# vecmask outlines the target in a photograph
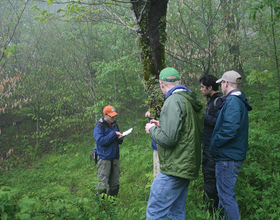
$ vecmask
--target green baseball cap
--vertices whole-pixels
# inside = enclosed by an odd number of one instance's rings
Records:
[[[180,76],[177,70],[171,67],[166,67],[168,68],[165,68],[161,71],[159,76],[159,80],[163,81],[172,82],[180,80]],[[175,77],[177,78],[172,79],[168,79],[166,78],[171,76]]]

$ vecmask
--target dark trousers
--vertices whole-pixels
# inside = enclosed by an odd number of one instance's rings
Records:
[[[206,205],[207,211],[208,209],[211,214],[213,212],[213,208],[217,210],[218,207],[219,199],[216,184],[215,169],[216,163],[213,158],[210,152],[209,147],[210,146],[203,146],[203,152],[202,169],[204,177],[204,193],[203,198]]]

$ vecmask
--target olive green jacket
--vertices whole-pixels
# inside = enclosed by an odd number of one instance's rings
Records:
[[[203,121],[202,104],[196,100],[196,93],[189,91],[178,91],[180,92],[175,92],[166,99],[162,108],[160,116],[160,129],[156,127],[153,127],[149,130],[151,138],[158,144],[158,148],[160,164],[160,171],[164,174],[189,179],[195,179],[198,177],[201,161],[201,146],[203,130]]]

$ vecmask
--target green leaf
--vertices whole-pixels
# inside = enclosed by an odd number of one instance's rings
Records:
[[[12,51],[16,51],[15,50],[16,45],[12,45],[11,47]]]
[[[31,219],[31,218],[30,214],[26,213],[22,214],[21,213],[20,218],[22,220],[27,220]]]
[[[3,220],[7,220],[8,218],[8,217],[7,213],[3,212],[1,215],[1,219]]]
[[[33,198],[28,198],[28,196],[27,196],[22,199],[18,201],[18,204],[21,209],[20,212],[23,213],[29,210],[31,206],[31,205],[36,203],[36,200]]]
[[[48,0],[47,3],[48,5],[52,5],[53,4],[53,0]]]

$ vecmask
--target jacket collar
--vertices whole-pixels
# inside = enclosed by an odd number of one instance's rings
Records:
[[[215,99],[214,104],[215,107],[216,105],[220,108],[224,105],[225,101],[231,96],[240,96],[242,94],[240,90],[239,89],[235,89],[231,91],[225,95],[222,96]]]
[[[209,100],[212,101],[219,97],[221,97],[223,94],[221,92],[217,92],[215,93],[211,96]]]
[[[168,91],[165,97],[166,98],[167,98],[175,92],[186,91],[192,91],[185,86],[180,84],[178,85],[177,85],[169,90]]]
[[[112,125],[116,123],[116,121],[114,121],[111,125],[105,120],[103,119],[105,118],[101,118],[98,123],[101,123],[107,126],[107,127],[111,127]]]

